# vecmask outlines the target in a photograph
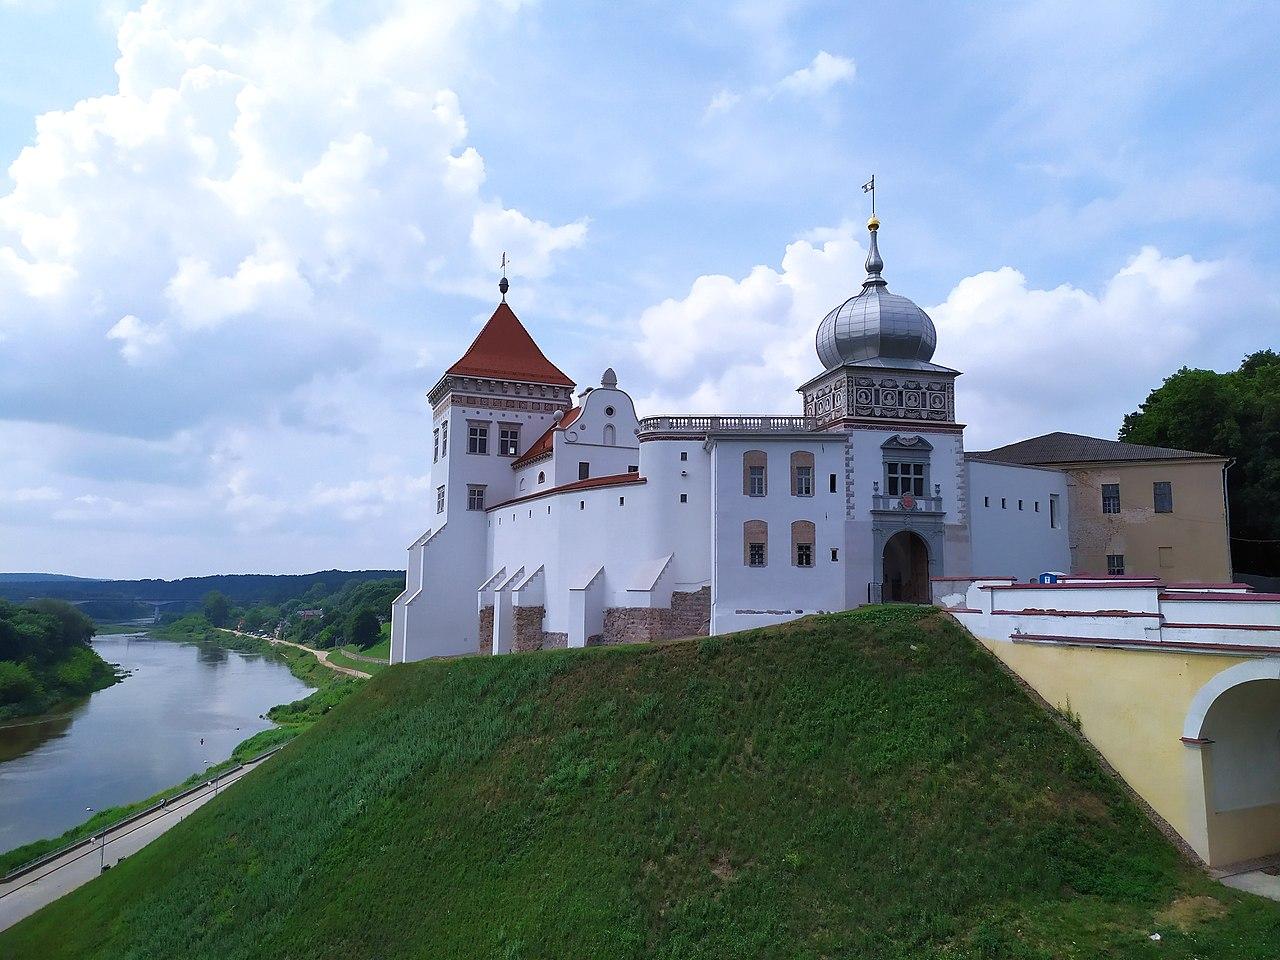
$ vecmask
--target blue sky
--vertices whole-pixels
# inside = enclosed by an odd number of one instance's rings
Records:
[[[817,371],[811,336],[820,318],[860,283],[868,207],[859,185],[875,172],[889,286],[925,306],[939,325],[938,361],[965,370],[958,396],[971,450],[1059,428],[1107,436],[1161,378],[1184,364],[1227,369],[1249,350],[1277,346],[1279,100],[1273,91],[1280,15],[1269,5],[1216,5],[1212,17],[1167,4],[679,4],[226,2],[211,10],[186,0],[140,4],[0,0],[0,440],[0,569],[44,569],[107,577],[396,565],[428,519],[425,393],[492,310],[498,254],[512,252],[512,304],[552,358],[585,386],[610,364],[646,412],[796,412],[795,386]]]

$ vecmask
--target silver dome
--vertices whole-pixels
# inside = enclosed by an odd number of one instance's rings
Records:
[[[881,275],[883,264],[877,246],[878,220],[870,221],[870,243],[866,266],[868,273],[861,291],[828,313],[820,323],[816,336],[816,353],[826,369],[880,358],[929,363],[936,347],[936,328],[927,313],[908,298],[888,292],[886,282]]]

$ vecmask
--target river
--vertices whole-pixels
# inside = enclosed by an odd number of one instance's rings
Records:
[[[105,659],[131,672],[123,681],[96,693],[64,714],[21,721],[0,728],[0,852],[42,837],[55,836],[91,816],[86,808],[100,809],[140,800],[226,758],[240,741],[273,725],[260,717],[272,706],[302,698],[310,691],[284,664],[269,658],[211,647],[153,639],[139,633],[97,637],[92,646]]]

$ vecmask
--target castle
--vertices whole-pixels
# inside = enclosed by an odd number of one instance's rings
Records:
[[[938,334],[926,311],[886,286],[873,215],[862,288],[822,318],[815,334],[821,372],[798,388],[804,403],[799,415],[669,415],[640,418],[611,368],[595,387],[581,389],[544,355],[506,302],[507,280],[499,285],[504,298],[469,348],[428,393],[432,409],[432,525],[409,549],[406,589],[393,605],[392,662],[477,652],[500,653],[726,632],[879,601],[930,602],[931,579],[997,573],[1024,579],[1069,568],[1067,476],[1059,470],[967,457],[954,403],[958,371],[932,362]]]

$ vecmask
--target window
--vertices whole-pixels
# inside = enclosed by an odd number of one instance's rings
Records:
[[[990,507],[990,496],[984,496],[984,507]]]
[[[1007,498],[1001,498],[1001,509],[1007,509]]]
[[[519,425],[500,425],[499,434],[499,446],[498,451],[499,455],[512,457],[519,456]]]
[[[485,507],[485,486],[481,485],[468,485],[468,492],[467,509],[470,511],[482,511]]]
[[[468,431],[468,453],[473,454],[488,455],[488,426],[484,424],[471,424]]]
[[[543,484],[545,481],[545,471],[539,471],[537,481],[539,484]]]
[[[1049,515],[1050,527],[1053,529],[1058,529],[1060,525],[1059,518],[1059,494],[1051,494],[1049,500]]]
[[[441,486],[437,488],[437,513],[443,513],[445,508],[445,486]]]
[[[638,465],[629,465],[626,472],[633,474],[638,474]]]
[[[1170,568],[1174,566],[1173,549],[1171,546],[1161,546],[1157,548],[1159,566],[1162,568]]]
[[[608,424],[604,427],[603,434],[603,443],[607,446],[612,446],[616,445],[616,435],[615,428],[612,424]]]
[[[921,462],[886,462],[886,488],[889,496],[899,496],[910,494],[923,497],[925,489],[925,464]]]
[[[615,408],[612,406],[605,406],[604,412],[607,417],[612,417],[615,413]]]
[[[1107,562],[1107,572],[1109,576],[1122,576],[1125,572],[1125,560],[1124,555],[1108,554],[1106,558]]]
[[[580,510],[585,510],[585,500],[581,500],[580,503]]]
[[[768,540],[768,524],[762,520],[748,520],[743,524],[744,538],[744,563],[750,567],[763,567],[767,566]]]
[[[805,520],[798,520],[791,523],[792,562],[795,567],[809,568],[813,566],[816,529],[813,522]]]
[[[624,497],[620,496],[619,499],[619,506],[623,506],[624,504]]]
[[[832,562],[838,562],[839,558],[839,553],[838,548],[831,548],[830,554]]]
[[[590,478],[590,466],[589,462],[579,462],[578,467],[578,480],[585,480]]]
[[[1171,481],[1158,481],[1153,483],[1153,489],[1154,509],[1156,513],[1173,513],[1173,499]]]
[[[1034,501],[1034,512],[1040,512],[1040,501],[1036,500],[1038,501]]]
[[[683,492],[680,496],[680,503],[688,503],[688,495]]]
[[[1105,483],[1101,485],[1102,505],[1102,514],[1120,514],[1120,492],[1118,483]]]
[[[833,473],[829,475],[829,492],[833,493],[837,493],[837,475]]]
[[[1018,510],[1021,511],[1024,509],[1024,502],[1021,498],[1018,501]]]
[[[439,460],[440,450],[440,429],[436,428],[433,432],[433,462],[437,462]]]
[[[795,451],[790,456],[791,480],[791,492],[793,496],[812,497],[814,492],[814,454],[807,451]]]
[[[688,455],[687,451],[682,451],[680,454],[680,461],[688,461]]]
[[[765,452],[760,450],[750,450],[743,453],[743,492],[745,496],[762,497],[767,494],[767,456]]]
[[[448,423],[447,421],[441,424],[441,449],[440,453],[441,457],[447,456],[448,448]]]

